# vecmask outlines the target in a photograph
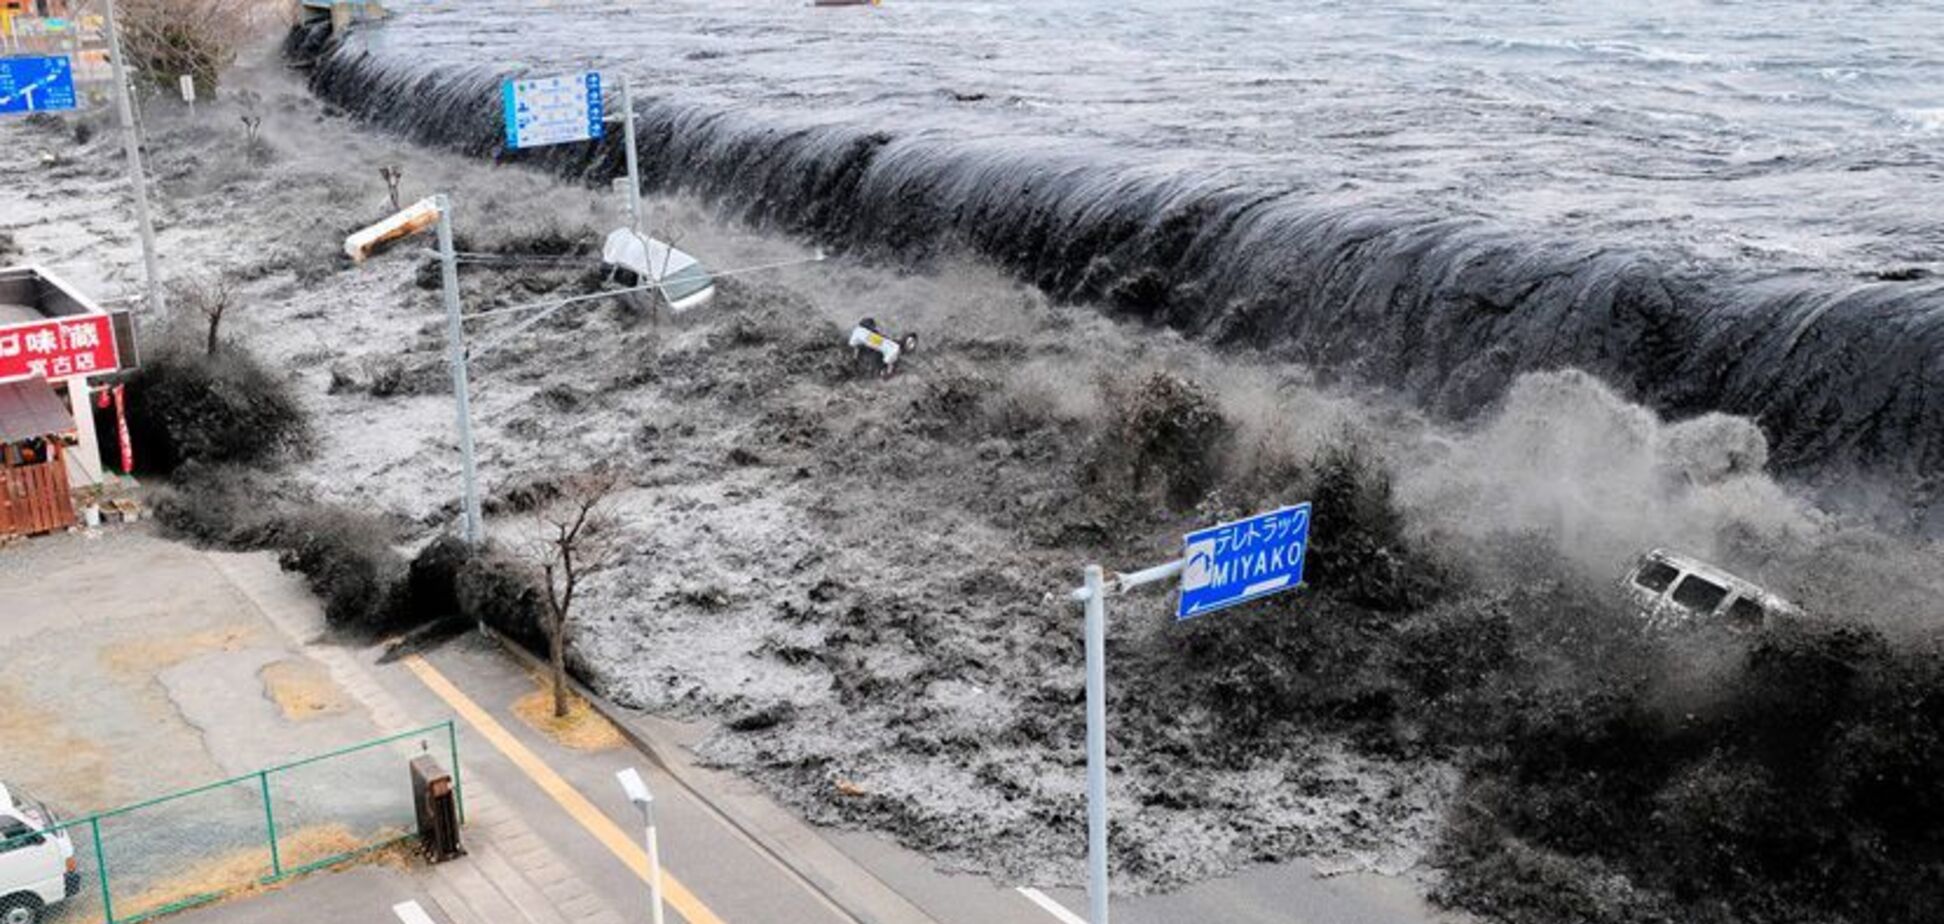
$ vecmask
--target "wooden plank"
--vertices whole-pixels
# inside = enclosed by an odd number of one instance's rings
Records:
[[[48,462],[34,465],[0,468],[0,535],[31,535],[63,529],[75,524],[75,513],[64,464],[58,457]]]

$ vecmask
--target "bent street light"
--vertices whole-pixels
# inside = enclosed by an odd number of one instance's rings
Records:
[[[649,864],[649,880],[652,924],[664,924],[664,917],[656,824],[653,809],[653,796],[636,768],[629,767],[617,772],[616,776],[628,798],[642,813],[645,832],[645,841]]]

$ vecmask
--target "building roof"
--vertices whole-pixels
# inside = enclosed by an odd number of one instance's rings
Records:
[[[0,443],[9,443],[73,431],[77,427],[64,403],[44,379],[35,378],[0,383]]]

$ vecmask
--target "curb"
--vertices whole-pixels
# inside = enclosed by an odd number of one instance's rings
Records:
[[[820,863],[803,855],[803,851],[784,842],[772,828],[759,823],[704,775],[709,772],[697,766],[683,754],[682,746],[640,726],[646,721],[653,721],[653,716],[621,708],[593,691],[569,672],[568,686],[620,732],[629,744],[663,770],[713,814],[809,889],[857,924],[937,924],[932,918],[873,874],[829,845],[806,824],[790,814],[789,821],[803,830],[789,833],[823,846],[840,859]],[[492,628],[481,627],[488,639],[528,668],[550,673],[552,665]],[[857,883],[842,882],[831,865],[847,866],[840,872]]]

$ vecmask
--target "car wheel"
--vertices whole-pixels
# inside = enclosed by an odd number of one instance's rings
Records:
[[[14,895],[0,900],[0,924],[35,924],[40,920],[42,904],[38,898],[30,895]]]

